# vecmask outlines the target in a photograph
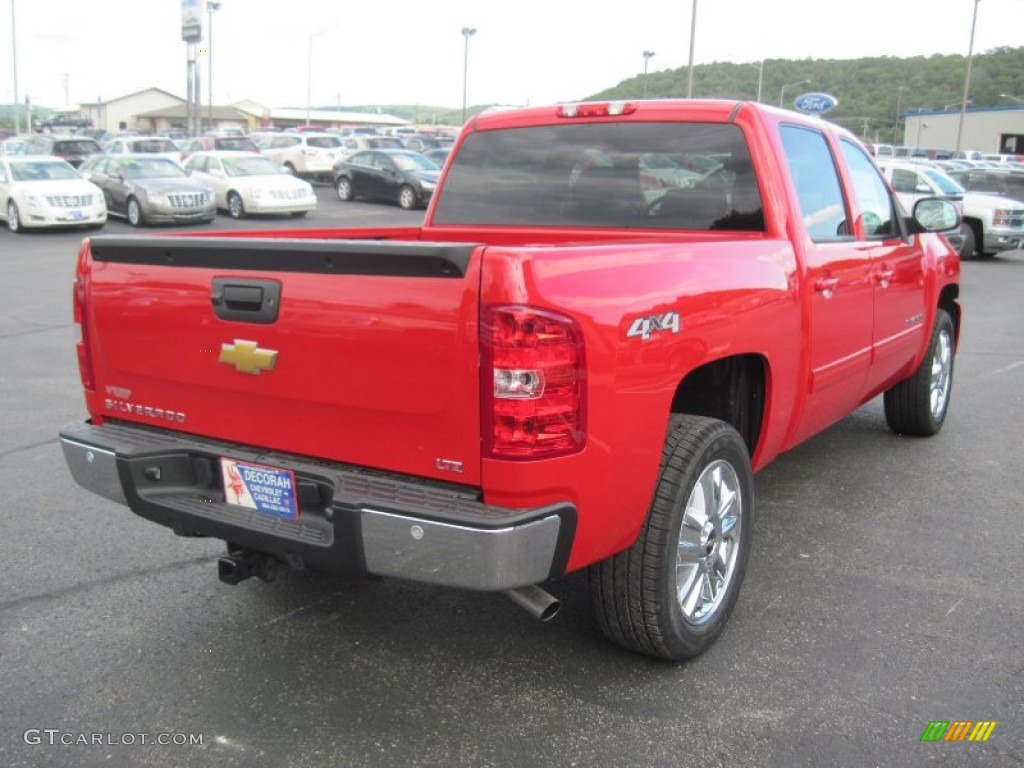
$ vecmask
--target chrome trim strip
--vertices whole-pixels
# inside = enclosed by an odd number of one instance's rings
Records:
[[[367,570],[372,573],[447,586],[483,590],[501,590],[540,583],[548,578],[554,557],[560,526],[559,516],[553,515],[522,525],[486,530],[404,516],[363,507],[360,513],[364,554]]]
[[[61,443],[65,458],[75,481],[84,488],[113,501],[127,505],[127,501],[119,478],[114,451],[100,448],[75,441],[61,436]]]

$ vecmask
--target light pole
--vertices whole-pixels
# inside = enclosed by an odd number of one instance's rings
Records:
[[[952,107],[954,107],[961,102],[952,102],[954,103],[947,104],[943,106],[943,111],[945,111]],[[968,99],[966,102],[967,106],[973,103],[973,99]]]
[[[15,0],[11,0],[11,25],[12,47],[13,71],[13,86],[15,133],[20,133],[20,119],[19,115],[20,107],[18,91],[17,61],[16,44],[15,5]],[[26,133],[31,132],[31,127],[29,124],[26,128]]]
[[[899,126],[901,110],[902,95],[905,90],[907,90],[906,86],[898,86],[897,104],[896,102],[895,128],[893,135],[893,143],[898,144],[903,143],[898,140],[900,124]]]
[[[651,57],[653,57],[656,53],[652,51],[647,50],[643,51],[644,63],[643,95],[646,100],[648,94],[648,63]]]
[[[1024,99],[1004,93],[1000,93],[1000,98],[1004,98],[1024,105]]]
[[[467,101],[468,71],[468,46],[470,38],[476,34],[477,30],[471,27],[463,27],[460,32],[464,38],[464,62],[463,85],[462,112],[462,124],[465,124],[466,119]]]
[[[308,58],[307,81],[307,98],[305,122],[306,127],[310,125],[311,97],[312,69],[312,62],[313,42],[315,38],[324,34],[336,26],[341,22],[336,22],[308,36]]]
[[[762,96],[763,75],[764,59],[756,63],[750,62],[746,63],[750,66],[758,68],[759,72],[756,101],[760,104]]]
[[[208,26],[208,129],[212,131],[214,127],[213,116],[213,98],[212,75],[213,45],[213,14],[221,8],[222,3],[217,0],[207,0]]]
[[[695,36],[697,13],[697,0],[693,0],[690,37],[690,42],[688,68],[688,75],[687,98],[692,98],[693,94],[694,58],[695,42]]]
[[[800,81],[786,85],[782,86],[780,93],[780,97],[779,106],[783,107],[785,98],[785,94],[788,89],[796,87],[801,85],[810,84],[812,81],[809,79],[805,79]]]
[[[956,133],[956,142],[955,151],[959,152],[961,148],[962,129],[969,96],[973,54],[973,49],[977,16],[979,0],[974,0],[974,5],[968,56],[966,70],[962,103]]]

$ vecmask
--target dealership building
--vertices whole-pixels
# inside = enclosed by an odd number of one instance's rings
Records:
[[[903,145],[915,147],[954,150],[958,147],[957,137],[959,132],[959,149],[964,151],[975,150],[985,153],[996,153],[1024,155],[1024,105],[1007,107],[986,107],[966,110],[962,115],[960,110],[915,111],[902,114],[904,125]]]

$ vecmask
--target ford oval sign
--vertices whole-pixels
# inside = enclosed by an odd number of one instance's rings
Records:
[[[813,92],[801,95],[795,99],[794,105],[797,110],[805,114],[818,115],[822,115],[834,109],[838,104],[838,100],[834,97],[828,94],[819,92]]]

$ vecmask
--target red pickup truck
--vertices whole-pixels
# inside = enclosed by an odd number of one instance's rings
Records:
[[[753,471],[881,393],[890,427],[899,434],[934,435],[946,416],[960,322],[958,258],[942,234],[960,225],[955,207],[945,200],[921,199],[906,213],[855,136],[825,121],[751,103],[669,100],[570,104],[482,114],[464,126],[421,228],[314,229],[191,236],[97,236],[81,244],[74,295],[78,358],[89,418],[59,432],[76,482],[183,536],[217,537],[228,544],[218,572],[228,584],[256,575],[269,580],[279,565],[396,577],[455,587],[505,592],[540,618],[550,618],[559,605],[541,584],[587,568],[597,622],[613,641],[644,654],[678,660],[699,654],[720,634],[737,599],[754,530]]]

